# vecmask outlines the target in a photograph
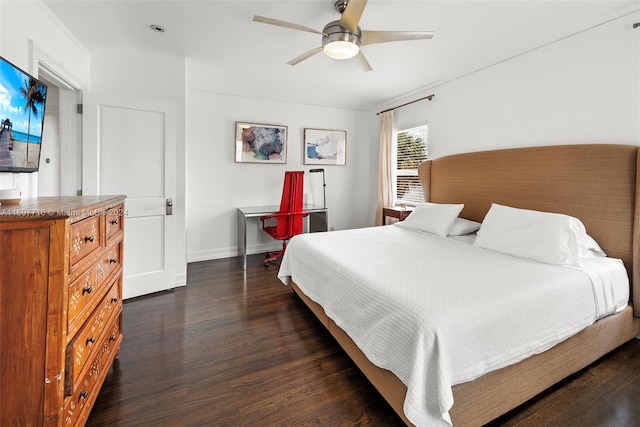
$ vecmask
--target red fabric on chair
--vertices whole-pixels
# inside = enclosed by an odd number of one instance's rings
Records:
[[[284,241],[282,250],[274,253],[268,252],[265,258],[265,267],[270,262],[283,256],[288,241],[292,236],[303,233],[303,218],[310,213],[302,210],[303,206],[304,171],[286,171],[285,175],[281,202],[279,212],[261,217],[263,230],[275,239]],[[276,222],[274,226],[272,221],[267,225],[269,219],[275,219]]]

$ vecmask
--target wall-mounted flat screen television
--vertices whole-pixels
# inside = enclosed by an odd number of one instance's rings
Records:
[[[39,169],[47,90],[46,85],[0,56],[0,172],[35,172]]]

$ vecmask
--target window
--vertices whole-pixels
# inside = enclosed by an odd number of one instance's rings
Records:
[[[395,152],[396,156],[393,174],[393,186],[395,198],[394,204],[405,203],[412,205],[419,203],[424,202],[424,197],[423,192],[418,175],[418,167],[420,163],[427,159],[427,124],[397,131],[395,135],[395,141],[396,147]]]

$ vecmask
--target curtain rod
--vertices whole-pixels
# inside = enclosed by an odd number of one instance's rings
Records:
[[[411,101],[395,107],[387,109],[378,113],[377,114],[377,115],[403,107],[420,101],[427,100],[431,101],[433,99],[432,98],[436,95],[432,94],[427,96]]]

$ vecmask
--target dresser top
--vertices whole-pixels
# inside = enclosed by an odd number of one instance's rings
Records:
[[[28,198],[21,200],[20,204],[8,205],[0,204],[0,221],[13,221],[23,219],[40,219],[47,218],[51,219],[64,218],[69,218],[74,222],[93,215],[102,214],[107,210],[123,203],[126,196],[122,195],[114,195],[108,196],[79,196],[57,197],[46,197]]]

